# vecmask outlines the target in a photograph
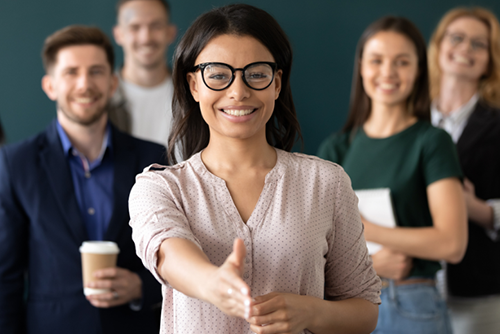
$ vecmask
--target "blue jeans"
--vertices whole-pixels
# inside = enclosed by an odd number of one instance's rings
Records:
[[[396,286],[391,279],[388,287],[382,289],[381,297],[382,303],[379,308],[378,324],[373,334],[451,334],[452,332],[446,304],[434,285],[422,283],[418,284],[404,285]]]

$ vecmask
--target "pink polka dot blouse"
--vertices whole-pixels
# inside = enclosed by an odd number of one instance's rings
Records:
[[[162,241],[168,238],[183,238],[191,241],[201,248],[214,265],[220,266],[231,253],[234,238],[242,238],[247,250],[243,279],[250,286],[252,297],[263,295],[274,291],[313,296],[330,300],[341,300],[351,298],[362,298],[378,305],[381,286],[368,255],[357,205],[357,198],[351,187],[350,180],[341,167],[313,156],[277,150],[277,163],[265,178],[265,185],[255,208],[246,224],[242,220],[226,186],[225,181],[210,173],[203,163],[199,152],[186,161],[159,171],[148,168],[138,176],[130,196],[129,203],[133,237],[139,257],[143,260],[144,264],[163,285],[163,296],[161,334],[238,333],[253,333],[245,319],[229,317],[209,303],[188,297],[172,288],[157,272],[157,252]]]

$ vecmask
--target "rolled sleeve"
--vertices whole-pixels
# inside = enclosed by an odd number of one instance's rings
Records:
[[[202,249],[201,245],[192,232],[177,195],[175,185],[170,184],[167,180],[156,172],[146,169],[143,173],[137,176],[136,183],[132,189],[129,200],[130,222],[132,229],[132,238],[136,246],[136,251],[138,256],[142,261],[144,265],[161,284],[171,287],[167,281],[159,274],[157,266],[158,255],[158,251],[163,241],[169,238],[180,238],[189,240]]]

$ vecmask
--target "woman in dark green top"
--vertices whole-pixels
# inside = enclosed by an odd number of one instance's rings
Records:
[[[459,262],[465,251],[467,239],[465,207],[460,179],[461,173],[453,142],[447,133],[430,125],[430,104],[425,43],[417,28],[405,18],[385,17],[375,22],[366,29],[358,43],[354,73],[354,82],[348,119],[341,133],[332,135],[322,143],[318,156],[341,164],[350,177],[354,190],[382,188],[390,188],[397,224],[396,228],[381,227],[362,218],[365,228],[365,239],[382,245],[383,249],[372,255],[375,270],[386,281],[386,287],[382,291],[382,304],[379,310],[379,320],[376,333],[450,333],[450,328],[445,305],[434,287],[434,276],[440,266],[438,261]]]

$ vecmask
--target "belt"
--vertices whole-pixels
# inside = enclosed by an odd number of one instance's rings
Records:
[[[407,279],[394,281],[395,286],[409,285],[414,284],[422,284],[435,285],[436,281],[434,279],[424,278],[409,278],[411,279]],[[389,287],[390,283],[389,279],[381,278],[382,282],[382,288],[385,288]]]

